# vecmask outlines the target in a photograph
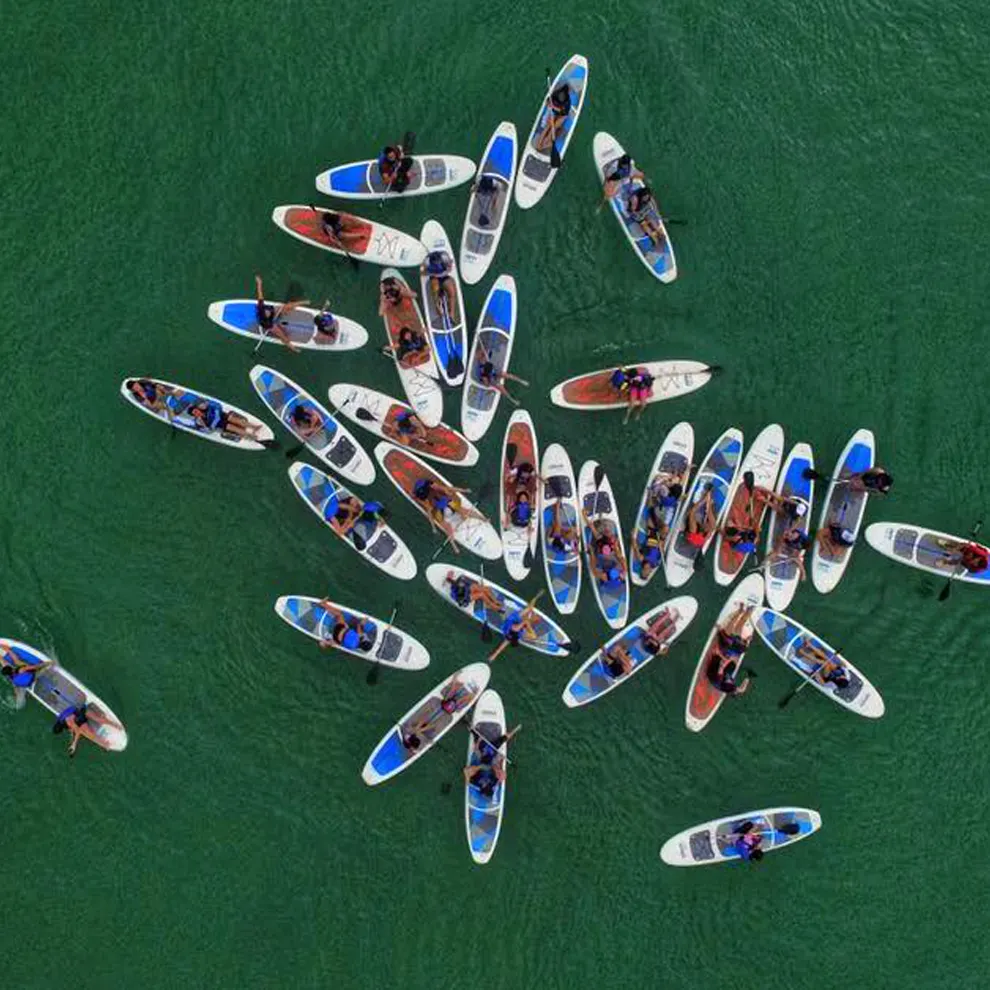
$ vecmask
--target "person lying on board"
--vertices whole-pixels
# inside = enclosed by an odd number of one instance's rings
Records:
[[[580,536],[578,529],[570,525],[561,518],[561,499],[559,496],[554,502],[552,508],[552,519],[547,536],[547,542],[554,551],[561,554],[573,554],[578,552],[580,546],[579,542]]]
[[[808,533],[800,526],[791,526],[782,532],[770,553],[764,558],[763,563],[768,566],[789,562],[796,563],[800,581],[804,581],[806,576],[804,561],[805,552],[810,548],[812,542]]]
[[[604,196],[610,199],[616,196],[625,182],[638,179],[645,181],[645,176],[640,170],[636,168],[629,154],[623,153],[615,162],[610,173],[605,178],[603,189]]]
[[[572,108],[570,87],[567,82],[562,82],[552,90],[546,101],[547,111],[544,115],[544,121],[543,128],[536,137],[534,143],[537,150],[546,153],[561,132],[563,126]]]
[[[471,608],[479,602],[486,611],[498,615],[505,611],[505,603],[485,584],[474,580],[466,575],[455,576],[454,571],[448,571],[445,576],[445,583],[449,585],[449,593],[453,602],[462,608]]]
[[[636,415],[638,419],[642,412],[653,394],[654,377],[646,367],[617,368],[610,377],[610,385],[629,406],[629,412],[637,410]]]
[[[0,673],[7,678],[12,686],[16,708],[23,708],[29,688],[34,684],[37,674],[54,665],[54,661],[43,661],[35,662],[24,659],[14,652],[8,643],[0,641]]]
[[[455,553],[461,553],[456,544],[454,525],[447,518],[448,511],[461,519],[475,519],[487,521],[482,513],[465,505],[460,496],[471,489],[450,486],[434,478],[419,478],[413,483],[412,494],[425,510],[433,531],[439,528],[448,536],[451,546]]]
[[[256,273],[254,277],[256,294],[256,302],[255,319],[261,331],[266,335],[272,335],[279,339],[291,352],[298,353],[300,349],[291,339],[285,330],[282,321],[285,316],[300,306],[306,305],[309,300],[291,300],[277,306],[265,300],[261,275]]]
[[[506,381],[515,381],[528,388],[530,383],[511,373],[499,371],[495,366],[483,343],[479,342],[479,349],[480,353],[476,369],[476,380],[479,385],[493,389],[517,406],[520,402],[510,394],[505,386]]]
[[[736,679],[741,671],[743,657],[751,642],[754,632],[750,619],[754,607],[740,604],[725,623],[719,626],[712,646],[706,673],[710,682],[717,690],[726,695],[742,695],[750,687],[751,679],[747,674],[742,684],[737,685]]]
[[[648,519],[647,529],[640,539],[634,540],[631,549],[633,560],[638,563],[642,579],[646,580],[656,570],[661,566],[665,541],[659,535],[656,529],[651,527]]]
[[[403,446],[408,446],[412,441],[432,447],[432,443],[429,439],[427,429],[413,410],[400,408],[393,418],[384,420],[382,424],[382,431],[385,436]]]
[[[395,344],[384,345],[384,352],[393,354],[401,368],[413,368],[425,363],[429,360],[431,352],[429,339],[423,330],[403,325],[398,331]]]
[[[482,175],[471,189],[477,192],[479,200],[478,226],[484,228],[491,225],[491,216],[498,207],[498,203],[501,187],[490,175]]]
[[[589,568],[600,585],[614,587],[624,581],[626,574],[626,566],[622,550],[617,540],[614,527],[609,520],[592,520],[582,508],[582,516],[592,535],[589,559]]]
[[[660,221],[659,207],[652,191],[648,186],[644,185],[631,192],[626,202],[626,209],[629,219],[637,223],[656,249],[662,249],[666,241],[665,233]]]
[[[530,604],[521,609],[516,608],[504,617],[499,630],[504,639],[488,657],[489,662],[493,661],[508,647],[516,647],[523,637],[533,640],[539,640],[539,635],[535,623],[538,617],[534,605]]]
[[[325,300],[322,307],[313,317],[314,331],[314,343],[329,345],[337,341],[339,334],[339,322],[329,308],[329,300]]]
[[[446,305],[446,316],[448,323],[456,323],[458,320],[456,287],[453,275],[454,261],[446,251],[431,251],[427,256],[420,269],[422,274],[429,276],[429,286],[436,310],[442,313],[441,304],[441,292]]]
[[[166,404],[168,398],[173,395],[173,388],[145,379],[134,379],[128,385],[128,389],[141,405],[157,413],[164,411],[168,412]]]
[[[470,764],[464,767],[463,772],[465,783],[477,790],[481,796],[490,799],[495,795],[496,790],[500,784],[504,783],[506,776],[504,765],[504,759],[500,754],[489,763]]]
[[[426,703],[431,706],[425,716],[421,716],[407,729],[403,727],[401,733],[403,745],[410,751],[416,751],[435,729],[440,727],[434,724],[442,721],[445,716],[451,716],[474,703],[474,694],[470,688],[456,677],[444,688],[439,699]]]
[[[822,551],[832,557],[841,557],[855,545],[856,537],[854,532],[842,524],[841,520],[842,510],[839,515],[831,517],[816,535],[816,539]]]
[[[885,495],[889,493],[893,484],[893,477],[883,468],[879,466],[873,466],[865,471],[851,475],[846,479],[837,481],[836,484],[846,484],[854,491]]]
[[[795,657],[808,662],[812,668],[812,679],[824,686],[830,684],[834,685],[838,691],[848,687],[851,682],[850,673],[836,653],[826,651],[808,639],[804,639],[795,652]]]
[[[301,440],[307,441],[324,428],[324,418],[310,401],[299,399],[293,403],[288,418],[288,424],[290,428]]]
[[[330,638],[321,637],[319,641],[320,648],[326,650],[339,646],[352,651],[369,652],[374,645],[377,629],[376,624],[371,620],[353,615],[349,616],[326,599],[322,599],[319,605],[333,621]]]
[[[700,552],[714,531],[717,520],[717,514],[714,501],[713,485],[710,481],[705,487],[703,496],[692,505],[687,515],[684,538],[688,544],[695,548]]]
[[[52,729],[53,734],[60,734],[67,729],[71,735],[68,752],[70,758],[74,757],[80,740],[86,738],[95,742],[97,738],[100,726],[114,724],[111,719],[103,715],[93,706],[88,703],[80,705],[67,707],[57,717]]]
[[[349,246],[360,247],[365,239],[366,231],[364,221],[333,210],[310,208],[319,216],[320,230],[331,246],[341,250],[347,251]]]
[[[970,573],[979,573],[990,569],[990,549],[978,543],[972,541],[937,538],[936,542],[943,552],[943,556],[937,558],[933,561],[934,567],[955,570],[961,567]]]
[[[260,422],[251,424],[243,414],[232,411],[225,411],[219,402],[213,399],[199,398],[183,410],[183,414],[191,418],[196,429],[205,432],[221,432],[242,439],[258,440],[258,433],[264,427]]]

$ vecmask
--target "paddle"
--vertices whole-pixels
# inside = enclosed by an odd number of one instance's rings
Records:
[[[344,243],[342,236],[333,235],[335,241],[337,246],[342,252],[350,263],[355,272],[360,270],[360,263],[358,259],[348,251]],[[322,215],[322,213],[331,211],[321,211],[310,203],[309,208],[316,213]]]
[[[550,160],[550,167],[553,169],[560,169],[562,162],[561,157],[556,145],[556,116],[553,111],[552,104],[552,85],[549,67],[545,69],[546,78],[546,82],[548,93],[546,102],[550,116],[551,144],[549,152]]]
[[[802,680],[798,686],[794,688],[783,698],[778,703],[778,708],[782,709],[786,707],[793,698],[803,690],[803,689],[828,662],[827,660],[822,662],[812,671],[811,675]]]
[[[452,379],[458,377],[464,373],[464,366],[463,361],[459,353],[452,351],[449,355],[446,364],[446,372],[448,377]],[[441,314],[443,322],[444,330],[449,332],[451,329],[451,324],[446,297],[441,289],[439,299]]]
[[[400,160],[392,174],[392,178],[385,184],[382,197],[379,201],[380,208],[384,208],[385,200],[385,193],[390,192],[395,181],[401,171],[404,176],[411,166],[407,166],[405,172],[402,172],[402,163],[410,154],[415,144],[416,138],[415,132],[408,131],[404,134],[402,142],[400,146],[403,153]]]
[[[808,467],[802,470],[802,477],[806,480],[817,481],[825,483],[831,482],[832,478],[821,473],[810,467]]]
[[[956,575],[960,574],[965,569],[964,565],[959,565],[956,569],[955,574],[950,576],[947,580],[946,584],[938,596],[938,601],[943,602],[948,598],[951,592],[952,583]],[[971,531],[970,541],[974,541],[982,528],[983,520],[979,519]]]
[[[484,615],[481,636],[481,640],[487,643],[492,641],[492,633],[489,624],[487,604],[486,606],[483,598],[482,603],[484,611]],[[481,586],[483,591],[486,590],[484,572],[484,564],[482,563],[480,569]]]
[[[377,683],[379,674],[380,664],[378,660],[375,660],[372,665],[366,677],[366,683],[373,686]],[[400,600],[395,600],[393,607],[386,629],[382,635],[382,643],[384,643],[387,635],[391,629],[395,618],[401,604]]]

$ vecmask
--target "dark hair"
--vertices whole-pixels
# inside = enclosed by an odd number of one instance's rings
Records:
[[[762,859],[764,854],[762,849],[758,848],[754,848],[750,853],[750,860],[754,862],[758,862]]]
[[[668,487],[668,494],[673,497],[679,499],[683,493],[683,486],[679,483],[675,482]]]
[[[624,152],[617,161],[618,166],[623,166],[631,164],[631,156],[627,153]]]
[[[11,676],[14,672],[13,666],[8,664],[4,664],[0,671],[4,676]]]
[[[779,827],[778,831],[788,835],[795,835],[800,833],[800,824],[797,822],[789,822]]]
[[[840,673],[833,678],[833,682],[838,689],[842,690],[848,687],[851,682],[849,677],[844,673]]]
[[[60,734],[65,730],[66,726],[66,722],[60,719],[56,721],[52,728],[52,732],[55,734]]]

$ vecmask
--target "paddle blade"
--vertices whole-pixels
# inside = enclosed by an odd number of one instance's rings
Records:
[[[566,643],[560,644],[563,650],[570,655],[573,655],[581,651],[581,647],[580,642],[576,640],[573,640]]]
[[[348,535],[350,536],[354,546],[358,551],[362,551],[367,547],[367,542],[356,530],[352,529]]]
[[[596,464],[593,475],[593,480],[596,491],[599,488],[605,476],[604,469],[601,464]]]
[[[456,378],[462,375],[465,371],[463,360],[459,354],[453,353],[448,358],[446,366],[447,375],[451,378]]]
[[[550,147],[550,167],[553,169],[560,169],[562,162],[561,157],[556,145],[556,137]]]
[[[355,414],[356,418],[364,422],[376,422],[374,415],[370,411],[363,407],[357,407]]]
[[[299,444],[291,448],[286,451],[284,456],[288,459],[294,458],[302,451],[306,444]]]
[[[492,632],[490,627],[486,621],[483,625],[481,635],[481,640],[487,643],[492,641]]]
[[[703,551],[699,550],[695,556],[693,563],[693,567],[694,571],[699,571],[703,569]]]
[[[802,476],[805,480],[820,481],[828,481],[829,479],[818,472],[814,469],[809,467],[802,470]]]
[[[755,485],[755,477],[753,471],[746,471],[743,476],[743,482],[747,490],[752,493]]]
[[[515,460],[518,452],[517,445],[511,442],[506,445],[505,456],[505,461],[510,467],[513,466]]]
[[[778,702],[778,709],[784,709],[795,695],[795,691],[792,691]]]
[[[378,663],[374,663],[366,676],[366,684],[373,687],[378,681],[378,677],[380,665]]]
[[[952,586],[951,578],[945,585],[940,593],[938,597],[938,601],[941,602],[945,601],[950,595]]]

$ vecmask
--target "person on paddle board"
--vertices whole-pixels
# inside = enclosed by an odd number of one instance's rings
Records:
[[[10,681],[14,696],[16,708],[21,709],[26,701],[27,692],[34,683],[37,675],[55,664],[52,660],[35,662],[23,659],[14,652],[7,643],[0,642],[0,673]]]
[[[523,609],[516,608],[504,617],[499,630],[504,639],[488,657],[489,662],[494,661],[506,648],[517,646],[524,637],[534,640],[540,639],[535,624],[537,616],[534,604],[528,604]]]
[[[645,181],[645,176],[634,164],[629,154],[625,153],[613,163],[611,173],[606,175],[603,190],[604,196],[610,199],[616,196],[625,182],[639,179]]]
[[[757,823],[750,820],[746,820],[735,827],[731,835],[738,836],[734,847],[741,860],[748,862],[758,862],[762,859],[764,854],[761,846],[766,833],[763,829],[759,829]],[[786,835],[794,836],[800,832],[800,825],[796,822],[789,822],[780,826],[777,830]]]
[[[489,799],[493,797],[498,786],[504,782],[506,778],[503,754],[498,754],[491,761],[486,763],[470,764],[464,767],[463,772],[465,783],[476,789],[484,797]]]
[[[274,336],[284,344],[292,353],[298,353],[300,349],[291,339],[285,330],[282,321],[285,316],[300,306],[307,304],[308,300],[291,300],[281,305],[277,305],[267,302],[264,295],[262,276],[256,273],[254,277],[256,294],[256,305],[255,318],[259,328],[266,336],[270,335]]]
[[[562,82],[552,90],[546,101],[547,111],[544,115],[544,125],[534,142],[537,150],[544,153],[549,151],[552,143],[560,135],[564,124],[572,109],[570,86],[566,82]]]
[[[346,251],[350,248],[347,242],[356,240],[361,243],[365,235],[364,224],[357,218],[352,218],[337,211],[326,209],[321,209],[311,206],[310,208],[317,216],[319,220],[319,230],[331,246]]]
[[[517,406],[520,402],[510,394],[505,386],[506,381],[515,381],[528,388],[529,383],[520,377],[510,373],[498,370],[495,366],[483,343],[479,342],[479,354],[475,372],[477,383],[482,386],[493,389]]]
[[[854,532],[842,524],[840,511],[840,515],[829,519],[816,535],[816,540],[823,551],[832,557],[840,557],[855,544],[856,536]]]
[[[473,607],[475,603],[480,603],[486,611],[498,615],[504,612],[506,606],[487,585],[476,581],[466,575],[455,576],[454,571],[448,571],[445,576],[445,582],[449,587],[449,593],[453,602],[462,608]]]
[[[486,174],[481,176],[472,187],[472,191],[477,193],[479,198],[479,210],[477,221],[479,227],[485,228],[491,225],[491,216],[498,207],[498,201],[501,188],[492,176]]]
[[[199,398],[182,411],[192,419],[197,429],[206,432],[221,432],[240,438],[244,438],[257,441],[259,432],[263,427],[261,423],[250,423],[242,414],[232,411],[224,411],[220,403],[213,399]]]
[[[509,742],[522,728],[522,724],[519,724],[509,732],[500,734],[493,739],[483,736],[474,728],[470,729],[474,742],[474,751],[482,764],[490,765],[497,759],[502,757],[499,750]]]
[[[547,541],[553,550],[561,554],[573,554],[579,552],[580,546],[580,534],[577,528],[566,523],[561,517],[561,499],[559,496],[554,502],[552,520],[547,537]]]
[[[530,500],[530,492],[524,488],[520,488],[515,492],[510,509],[506,514],[504,521],[506,527],[510,525],[519,528],[528,529],[532,524],[534,519],[533,506]]]
[[[803,581],[807,578],[804,562],[805,552],[811,547],[812,541],[810,536],[801,526],[795,525],[787,528],[779,536],[772,550],[764,559],[763,563],[769,566],[790,561],[795,563],[798,569],[799,581]]]
[[[626,202],[626,211],[629,218],[639,225],[643,232],[650,240],[657,249],[662,248],[666,240],[665,234],[660,222],[659,206],[651,189],[645,185],[631,192]]]
[[[379,315],[388,321],[390,343],[385,347],[385,351],[394,354],[402,367],[413,367],[428,361],[430,354],[429,340],[420,324],[420,320],[413,303],[416,297],[415,292],[400,280],[390,277],[380,281]]]
[[[873,466],[865,471],[852,475],[844,482],[854,491],[885,495],[889,493],[893,484],[893,477],[883,468],[879,466]]]
[[[848,687],[851,682],[850,672],[842,663],[838,655],[834,652],[828,652],[805,638],[795,652],[795,656],[807,662],[812,668],[812,678],[820,684],[824,686],[831,684],[840,691]]]
[[[68,729],[71,735],[68,752],[70,758],[74,757],[79,743],[83,737],[95,742],[100,725],[113,724],[111,720],[105,716],[101,715],[97,709],[88,703],[79,705],[69,706],[58,715],[52,729],[53,734],[60,734]]]
[[[353,539],[355,534],[351,533],[359,522],[369,522],[377,526],[384,509],[383,505],[376,501],[363,502],[351,493],[341,498],[335,494],[329,498],[323,510],[324,518],[335,532],[342,537]]]
[[[294,433],[303,441],[309,440],[324,428],[324,420],[322,416],[314,406],[306,400],[300,399],[292,404],[288,418],[288,424]]]
[[[637,419],[641,416],[653,393],[654,378],[647,368],[637,366],[625,368],[617,368],[610,377],[610,385],[628,405],[630,414],[635,410]]]
[[[974,541],[953,540],[938,538],[936,542],[943,552],[943,556],[935,559],[933,563],[935,567],[953,570],[963,567],[967,572],[975,574],[990,569],[990,549]]]
[[[420,269],[422,274],[429,277],[429,286],[436,310],[441,313],[441,293],[446,307],[446,316],[448,323],[452,325],[460,320],[457,310],[457,296],[454,275],[454,261],[446,251],[430,251]]]
[[[742,684],[737,685],[736,679],[741,671],[742,660],[754,634],[754,630],[750,621],[753,607],[740,604],[725,624],[718,627],[711,650],[706,674],[710,683],[720,692],[727,695],[742,695],[750,687],[751,679],[747,674]]]
[[[651,480],[647,495],[646,504],[645,533],[632,543],[632,554],[639,564],[642,578],[647,579],[652,572],[661,566],[664,549],[669,531],[684,491],[683,486],[691,469],[688,465],[682,475],[673,475],[666,472],[659,473]]]
[[[582,515],[592,534],[592,544],[589,556],[589,568],[600,585],[612,587],[618,586],[626,577],[626,564],[612,524],[607,520],[599,520],[597,525],[582,508]]]
[[[414,163],[413,159],[405,154],[405,150],[401,144],[386,146],[377,160],[378,170],[386,191],[397,193],[403,193],[409,184],[409,173]]]
[[[485,516],[476,510],[468,509],[459,495],[467,493],[470,489],[448,486],[434,477],[416,478],[412,488],[412,496],[426,509],[428,519],[434,532],[438,526],[449,538],[451,547],[457,555],[461,552],[456,543],[454,526],[447,518],[447,513],[458,515],[463,519],[474,518],[485,521]]]
[[[314,334],[314,342],[325,345],[331,345],[337,341],[339,334],[339,322],[329,308],[329,300],[325,300],[321,309],[313,316]]]
[[[443,690],[439,699],[432,703],[432,707],[426,715],[421,717],[407,729],[404,727],[401,733],[403,745],[410,751],[417,751],[424,740],[424,735],[432,730],[434,723],[442,720],[444,716],[452,716],[473,703],[474,695],[471,689],[456,677]]]
[[[700,552],[713,532],[717,519],[717,513],[715,508],[713,486],[709,481],[705,487],[703,496],[692,505],[687,515],[684,537],[687,543]]]
[[[385,420],[382,425],[382,431],[385,436],[403,446],[407,446],[414,441],[420,444],[431,445],[426,428],[413,410],[400,408],[393,417]]]
[[[141,405],[157,413],[165,410],[167,399],[174,393],[171,388],[146,379],[134,379],[128,383],[128,389]]]
[[[735,555],[744,556],[757,551],[758,526],[764,507],[770,503],[773,493],[765,487],[752,485],[752,473],[746,472],[750,497],[739,506],[734,503],[722,532],[724,539]]]
[[[319,644],[321,649],[327,650],[340,646],[353,651],[368,652],[373,647],[378,629],[373,621],[355,616],[348,616],[326,599],[322,599],[319,605],[333,621],[330,638],[320,637]],[[321,628],[325,628],[325,621]]]

